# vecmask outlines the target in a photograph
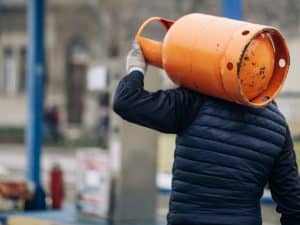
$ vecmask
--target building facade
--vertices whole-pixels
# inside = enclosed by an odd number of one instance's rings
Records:
[[[71,136],[78,136],[82,130],[93,130],[97,129],[101,108],[101,94],[110,92],[114,84],[124,72],[124,59],[137,28],[146,18],[153,16],[162,16],[167,18],[174,19],[191,12],[201,12],[216,15],[220,14],[221,0],[167,0],[163,1],[155,0],[150,1],[126,0],[122,1],[114,0],[47,0],[47,8],[45,29],[46,35],[46,78],[45,103],[46,107],[57,105],[61,116],[62,127]],[[26,28],[27,14],[27,0],[0,0],[0,100],[1,104],[0,115],[0,126],[14,126],[18,127],[25,126],[27,117],[26,84],[27,70],[26,65],[28,40]],[[300,2],[296,0],[280,1],[257,1],[244,0],[244,14],[245,20],[258,23],[273,25],[279,27],[288,38],[291,49],[292,64],[296,62],[300,48],[299,33]],[[300,123],[296,116],[300,111],[300,106],[293,107],[295,100],[299,106],[300,89],[297,84],[299,67],[293,65],[283,92],[290,93],[278,99],[292,126],[292,130],[300,134]],[[88,78],[90,71],[96,68],[104,68],[102,75],[109,77],[110,83],[96,91],[90,90]],[[149,33],[160,39],[163,32],[158,27],[153,27]]]

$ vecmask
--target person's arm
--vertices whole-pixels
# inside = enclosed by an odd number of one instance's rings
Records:
[[[291,136],[288,127],[287,130],[286,140],[281,153],[278,157],[275,162],[274,167],[269,180],[269,184],[270,188],[273,198],[277,204],[277,210],[281,215],[281,225],[300,225],[300,178],[299,176],[295,153]]]
[[[177,133],[189,125],[193,120],[195,118],[201,104],[201,96],[197,93],[181,87],[179,88],[163,91],[149,92],[144,89],[144,76],[142,72],[138,71],[132,71],[129,75],[125,76],[120,82],[116,90],[113,105],[114,111],[127,121],[163,132],[170,133]]]
[[[160,131],[168,133],[177,133],[189,125],[189,124],[195,117],[201,104],[200,95],[184,88],[179,88],[165,91],[149,92],[144,89],[144,75],[147,68],[147,65],[140,47],[138,43],[134,42],[127,56],[126,70],[128,75],[121,80],[117,88],[114,99],[113,106],[114,111],[127,121]]]

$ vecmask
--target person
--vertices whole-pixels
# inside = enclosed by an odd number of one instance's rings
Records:
[[[167,220],[169,225],[262,225],[260,201],[267,183],[268,183],[274,200],[277,204],[277,210],[281,215],[281,225],[300,225],[300,182],[294,149],[288,125],[284,117],[280,112],[275,101],[262,108],[254,108],[240,105],[198,93],[183,87],[153,92],[144,91],[144,77],[147,66],[139,45],[134,43],[127,57],[127,75],[121,79],[114,97],[113,110],[127,121],[162,132],[176,134],[176,146],[172,171],[172,186]]]
[[[60,131],[60,119],[59,110],[58,106],[54,105],[54,106],[45,109],[44,119],[45,127],[45,135],[46,139],[47,137],[54,141],[55,143],[59,142],[61,138]]]

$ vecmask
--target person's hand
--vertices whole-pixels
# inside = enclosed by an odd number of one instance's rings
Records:
[[[137,70],[143,73],[143,74],[145,73],[147,68],[147,64],[144,57],[139,44],[135,41],[134,41],[130,50],[127,56],[126,68],[127,72],[128,73],[133,72],[131,71]]]

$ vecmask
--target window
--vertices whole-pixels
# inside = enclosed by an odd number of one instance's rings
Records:
[[[4,69],[4,90],[5,94],[10,95],[12,95],[16,93],[17,87],[16,67],[16,60],[15,60],[13,52],[11,48],[5,48],[4,51],[3,63]]]
[[[20,57],[19,74],[19,83],[18,88],[20,93],[23,93],[26,89],[26,85],[27,67],[27,50],[24,46],[20,51]]]

